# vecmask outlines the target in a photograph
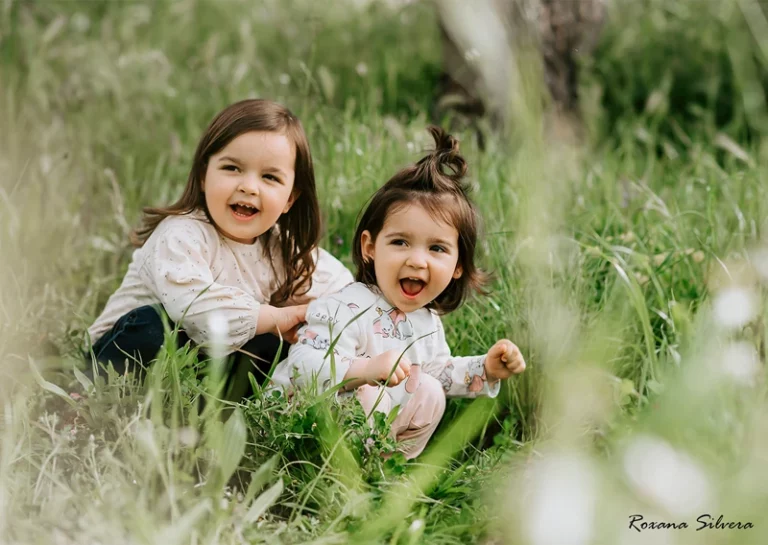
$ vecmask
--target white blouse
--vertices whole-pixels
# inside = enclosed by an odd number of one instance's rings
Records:
[[[277,365],[273,377],[274,384],[289,391],[293,388],[306,386],[316,381],[319,390],[324,390],[336,386],[342,381],[353,359],[373,357],[391,349],[401,350],[412,364],[420,365],[422,371],[437,378],[442,384],[447,396],[458,397],[496,396],[500,389],[500,380],[489,386],[484,369],[485,355],[460,357],[451,355],[440,317],[434,312],[425,308],[406,313],[392,306],[377,288],[371,288],[361,283],[354,283],[333,294],[310,302],[307,313],[307,323],[299,329],[299,341],[291,346],[288,358]],[[387,389],[396,404],[403,404],[406,397],[403,381],[400,385]]]
[[[262,241],[258,240],[252,244],[239,243],[220,234],[201,212],[164,218],[142,247],[135,250],[127,272],[120,287],[109,299],[103,312],[89,329],[90,341],[94,343],[124,315],[132,310],[145,305],[162,304],[170,319],[180,325],[195,343],[202,345],[208,340],[211,321],[213,317],[223,326],[225,337],[219,340],[230,354],[254,337],[261,304],[267,303],[285,278],[282,262],[275,236],[271,262],[267,259]],[[312,278],[312,286],[308,293],[286,302],[284,306],[305,303],[312,299],[335,292],[355,280],[343,264],[325,250],[319,249],[315,252],[316,268]]]

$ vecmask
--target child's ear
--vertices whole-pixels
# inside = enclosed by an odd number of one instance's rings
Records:
[[[296,201],[300,195],[300,191],[293,191],[287,202],[285,207],[284,208],[282,213],[287,213]]]
[[[374,255],[375,243],[369,231],[365,230],[362,234],[360,240],[362,257],[364,262],[373,261],[374,259]]]
[[[453,279],[458,279],[462,276],[463,272],[463,269],[461,265],[457,264],[457,265],[453,274]]]

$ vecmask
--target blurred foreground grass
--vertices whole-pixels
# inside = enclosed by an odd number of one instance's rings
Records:
[[[766,75],[759,5],[748,1],[614,2],[601,47],[584,72],[582,96],[590,139],[577,150],[552,144],[532,130],[515,150],[496,138],[480,153],[471,134],[461,135],[486,225],[482,262],[497,274],[490,298],[476,299],[446,320],[455,353],[477,353],[503,334],[519,343],[531,366],[524,376],[509,383],[499,401],[452,402],[431,449],[412,465],[380,456],[391,449],[382,421],[369,432],[357,407],[304,397],[290,405],[266,396],[234,409],[217,400],[216,376],[198,384],[190,353],[166,350],[143,387],[124,377],[77,400],[67,395],[91,386],[72,374],[82,333],[120,282],[130,255],[127,235],[145,205],[172,202],[183,186],[196,141],[211,116],[229,102],[252,95],[283,101],[301,117],[311,140],[327,227],[325,246],[347,262],[356,214],[371,192],[427,145],[426,115],[439,67],[439,41],[431,7],[423,3],[338,3],[333,10],[312,2],[181,2],[5,2],[0,5],[0,356],[3,379],[0,454],[0,528],[3,543],[345,543],[765,543],[768,533],[762,517],[768,507],[768,409],[765,396],[765,288],[768,260],[764,220],[767,210],[764,132]],[[697,516],[708,515],[755,525],[749,530],[698,529]],[[633,513],[647,521],[688,522],[688,529],[635,531],[628,526]],[[534,108],[523,127],[538,125]]]

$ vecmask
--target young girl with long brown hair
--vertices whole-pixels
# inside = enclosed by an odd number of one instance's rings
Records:
[[[299,341],[291,347],[288,358],[276,368],[272,381],[287,390],[316,384],[321,390],[338,386],[347,391],[353,391],[367,412],[401,406],[390,431],[400,443],[399,448],[408,459],[417,456],[424,448],[444,413],[446,395],[464,397],[497,396],[501,380],[525,370],[525,362],[517,346],[507,339],[498,340],[483,356],[452,357],[439,316],[457,309],[472,291],[480,291],[487,277],[474,263],[479,218],[462,181],[467,169],[456,140],[438,127],[429,127],[437,149],[396,174],[374,194],[357,226],[353,258],[357,269],[356,282],[331,295],[317,299],[308,305],[307,324],[299,330]]]
[[[172,325],[178,324],[180,345],[190,340],[204,349],[212,342],[212,329],[220,332],[215,340],[227,354],[238,351],[253,355],[257,367],[268,370],[279,347],[278,335],[294,342],[298,325],[304,321],[307,301],[336,290],[353,281],[352,275],[339,261],[317,246],[321,231],[313,165],[309,145],[301,123],[288,109],[272,101],[253,99],[235,103],[218,114],[205,131],[197,147],[185,190],[177,202],[165,208],[145,208],[143,226],[132,234],[136,249],[123,281],[89,331],[93,352],[99,362],[110,362],[122,373],[137,359],[146,364],[156,356],[164,340],[163,322],[158,311],[162,306]]]

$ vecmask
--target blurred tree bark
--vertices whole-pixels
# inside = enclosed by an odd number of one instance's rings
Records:
[[[436,123],[448,116],[455,125],[477,127],[478,119],[486,115],[496,129],[516,123],[514,101],[531,86],[522,80],[534,73],[539,93],[549,112],[569,123],[578,123],[578,56],[590,54],[596,46],[605,15],[605,0],[472,0],[436,0],[443,46],[443,73],[432,113]],[[523,66],[526,62],[530,65],[532,59],[537,66]]]

